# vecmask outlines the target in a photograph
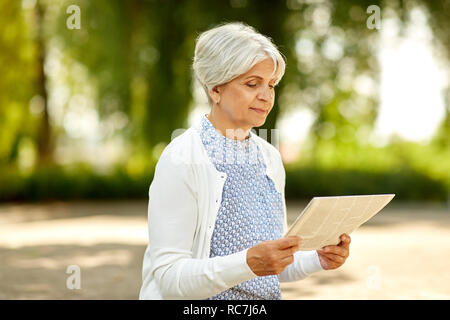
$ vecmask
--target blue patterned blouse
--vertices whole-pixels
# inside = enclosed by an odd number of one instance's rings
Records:
[[[228,174],[224,185],[223,194],[212,237],[210,257],[229,255],[251,247],[263,241],[277,239],[282,237],[283,227],[283,210],[282,195],[276,190],[273,182],[266,174],[266,165],[251,131],[248,138],[244,140],[236,140],[225,137],[214,127],[205,114],[202,118],[201,123],[200,136],[210,159],[217,170]],[[210,298],[226,300],[281,299],[280,285],[276,275],[257,277],[239,284]]]

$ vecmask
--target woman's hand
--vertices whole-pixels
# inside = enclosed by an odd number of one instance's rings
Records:
[[[321,249],[317,251],[322,268],[326,270],[336,269],[343,265],[349,255],[349,246],[351,241],[350,236],[346,234],[342,234],[340,237],[341,241],[338,245],[334,245],[326,246]]]
[[[301,240],[301,238],[296,236],[288,236],[290,237],[285,237],[275,240],[262,242],[247,250],[247,263],[253,272],[258,276],[277,275],[284,271],[285,268],[294,261],[294,253],[298,251]]]

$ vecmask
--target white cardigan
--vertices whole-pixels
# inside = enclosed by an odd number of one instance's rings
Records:
[[[210,258],[210,243],[215,224],[216,216],[220,206],[226,174],[217,170],[210,160],[197,131],[200,121],[195,126],[191,127],[170,142],[164,150],[156,166],[153,180],[149,190],[148,220],[149,242],[144,256],[142,273],[143,282],[138,299],[205,299],[215,295],[237,284],[257,277],[246,263],[247,249],[230,255]],[[267,169],[266,173],[273,181],[277,190],[282,194],[285,215],[284,226],[286,230],[286,208],[284,192],[285,180],[285,172],[280,154],[276,148],[263,139],[253,134],[262,152]],[[317,271],[322,270],[316,251],[297,251],[294,256],[294,262],[285,269],[278,277],[280,281],[293,281],[300,280]]]

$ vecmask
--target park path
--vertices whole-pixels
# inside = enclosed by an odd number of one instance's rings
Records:
[[[0,204],[0,299],[137,299],[141,281],[142,259],[147,241],[146,201],[111,201],[107,202],[56,202],[41,204]],[[379,214],[352,234],[351,255],[343,266],[336,270],[318,272],[301,281],[282,284],[283,299],[450,299],[450,210],[444,206],[419,204],[391,203]],[[69,265],[78,265],[81,271],[81,289],[67,289],[66,282],[69,276],[66,272]],[[288,201],[288,221],[290,224],[307,203]]]

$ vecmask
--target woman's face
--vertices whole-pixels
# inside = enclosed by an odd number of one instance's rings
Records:
[[[256,64],[247,72],[227,83],[217,87],[219,101],[218,105],[222,120],[228,122],[227,128],[233,129],[240,128],[247,131],[253,127],[258,127],[263,125],[267,116],[273,107],[275,95],[274,86],[277,79],[270,77],[274,68],[273,60],[268,58]]]

